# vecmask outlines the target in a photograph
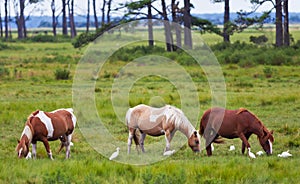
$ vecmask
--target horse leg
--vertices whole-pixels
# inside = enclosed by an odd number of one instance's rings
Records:
[[[144,147],[144,142],[146,135],[145,133],[141,133],[140,141],[139,142],[141,149],[143,153],[145,152]]]
[[[246,146],[248,148],[250,148],[250,145],[248,141],[249,137],[249,136],[246,137],[242,132],[239,136],[242,141],[242,154],[244,154]]]
[[[34,143],[32,143],[32,154],[34,159],[36,159],[36,154],[37,146],[36,142]]]
[[[59,154],[60,152],[65,145],[66,147],[66,143],[67,139],[66,135],[64,135],[60,137],[61,144],[59,149],[58,152]]]
[[[246,145],[245,146],[244,142],[242,142],[242,154],[244,154]],[[248,140],[250,136],[251,135],[245,135],[245,136],[247,140],[248,142]]]
[[[166,145],[165,152],[170,150],[170,143],[172,139],[172,135],[173,136],[170,132],[171,131],[167,130],[165,131],[165,135]]]
[[[128,154],[130,154],[131,149],[132,139],[134,135],[135,131],[133,128],[129,128],[129,132],[128,143]]]
[[[52,153],[48,142],[47,138],[44,138],[40,141],[42,141],[44,145],[47,152],[48,156],[51,160],[54,160],[52,156]]]
[[[71,134],[67,136],[67,139],[65,143],[66,151],[66,159],[70,158],[70,150],[71,146],[72,134]]]
[[[212,155],[211,142],[210,144],[206,146],[206,148],[207,156],[211,156]]]

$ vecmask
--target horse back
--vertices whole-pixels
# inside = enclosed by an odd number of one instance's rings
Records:
[[[35,140],[39,140],[45,137],[50,140],[57,140],[60,136],[64,135],[68,135],[72,133],[75,127],[75,122],[73,122],[73,117],[74,115],[67,111],[63,110],[59,110],[59,111],[52,112],[34,111],[35,115],[30,117],[30,121],[32,126],[34,130],[34,138]]]

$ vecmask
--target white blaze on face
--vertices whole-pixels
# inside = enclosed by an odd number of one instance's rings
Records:
[[[40,112],[34,117],[38,117],[45,126],[48,132],[48,133],[47,137],[49,138],[53,137],[54,128],[53,127],[51,119],[42,111],[38,111]]]
[[[22,147],[19,151],[18,155],[20,158],[23,150],[23,149]]]
[[[272,154],[272,142],[268,139],[270,147],[270,154]]]

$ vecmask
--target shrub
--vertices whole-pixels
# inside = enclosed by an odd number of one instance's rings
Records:
[[[5,44],[1,43],[0,44],[0,50],[10,49],[9,48],[9,46]]]
[[[250,36],[250,42],[257,44],[263,44],[267,42],[268,40],[268,39],[265,35],[261,35],[259,36]]]
[[[265,66],[263,70],[263,71],[265,75],[265,77],[270,78],[271,78],[273,74],[275,71],[273,68],[266,66]]]
[[[54,72],[56,80],[68,80],[70,77],[70,71],[65,69],[56,69],[56,71]]]
[[[35,36],[29,39],[32,41],[35,42],[54,42],[56,41],[56,37],[48,35],[39,35]]]
[[[0,66],[0,77],[8,76],[9,74],[9,70],[6,68],[2,66]]]

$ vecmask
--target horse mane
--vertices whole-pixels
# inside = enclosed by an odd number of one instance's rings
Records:
[[[185,135],[190,137],[193,133],[195,130],[195,129],[192,125],[188,119],[184,114],[183,111],[173,106],[168,105],[167,108],[168,108],[166,113],[167,117],[166,116],[167,121],[169,121],[174,122],[175,128],[181,131],[183,131],[182,128],[185,129],[185,127],[188,131],[188,134],[190,135]]]
[[[252,115],[256,120],[257,118],[257,120],[259,123],[260,124],[266,129],[266,128],[258,117],[253,113],[247,109],[245,108],[239,108],[237,112],[235,113],[238,114],[239,114],[243,112],[247,112]]]
[[[34,132],[34,130],[32,126],[31,121],[39,112],[41,110],[37,110],[33,112],[27,117],[27,120],[25,124],[25,126],[28,125],[29,126],[32,133]]]
[[[243,112],[247,112],[251,114],[255,119],[256,117],[256,119],[258,122],[262,127],[263,134],[266,134],[264,133],[268,134],[269,132],[269,130],[268,130],[257,116],[248,110],[244,108],[239,108],[238,112],[235,114],[239,114]]]

